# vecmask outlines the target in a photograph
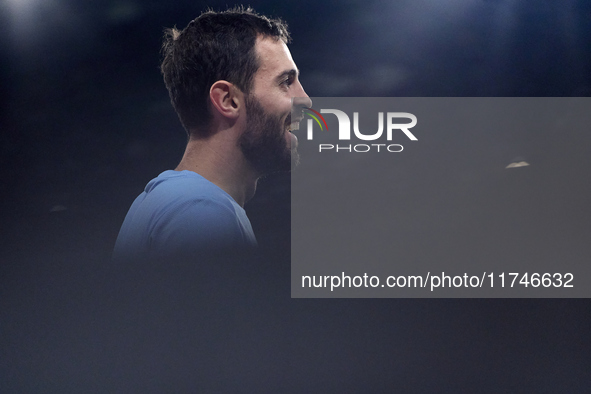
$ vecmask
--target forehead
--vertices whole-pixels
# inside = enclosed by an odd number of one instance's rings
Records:
[[[286,71],[297,69],[290,52],[286,44],[281,39],[275,40],[272,38],[258,36],[255,45],[255,51],[259,60],[259,69],[255,75],[255,79],[267,79],[274,78]]]

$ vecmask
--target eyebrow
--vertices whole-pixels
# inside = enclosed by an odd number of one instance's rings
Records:
[[[291,69],[283,72],[279,75],[276,77],[276,81],[280,82],[282,80],[287,77],[295,77],[299,75],[300,73],[298,69]]]

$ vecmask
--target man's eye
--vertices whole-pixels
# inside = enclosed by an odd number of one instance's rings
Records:
[[[283,80],[281,84],[286,86],[290,86],[293,82],[293,78],[288,78],[284,80]]]

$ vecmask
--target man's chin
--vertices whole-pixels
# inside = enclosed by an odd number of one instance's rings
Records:
[[[285,171],[289,171],[294,169],[299,163],[299,155],[297,151],[298,143],[298,138],[292,132],[288,131],[285,134],[287,148],[290,153],[291,158],[290,163],[291,161],[290,169],[286,169]]]
[[[291,154],[291,167],[290,171],[293,171],[300,163],[300,159],[299,154],[297,151],[297,149],[292,149]]]

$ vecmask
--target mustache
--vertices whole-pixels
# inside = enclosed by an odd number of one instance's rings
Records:
[[[292,122],[292,114],[296,115],[295,116],[295,121],[300,122],[303,118],[304,114],[303,109],[304,111],[304,107],[299,106],[291,110],[286,119],[286,125],[290,125]]]

